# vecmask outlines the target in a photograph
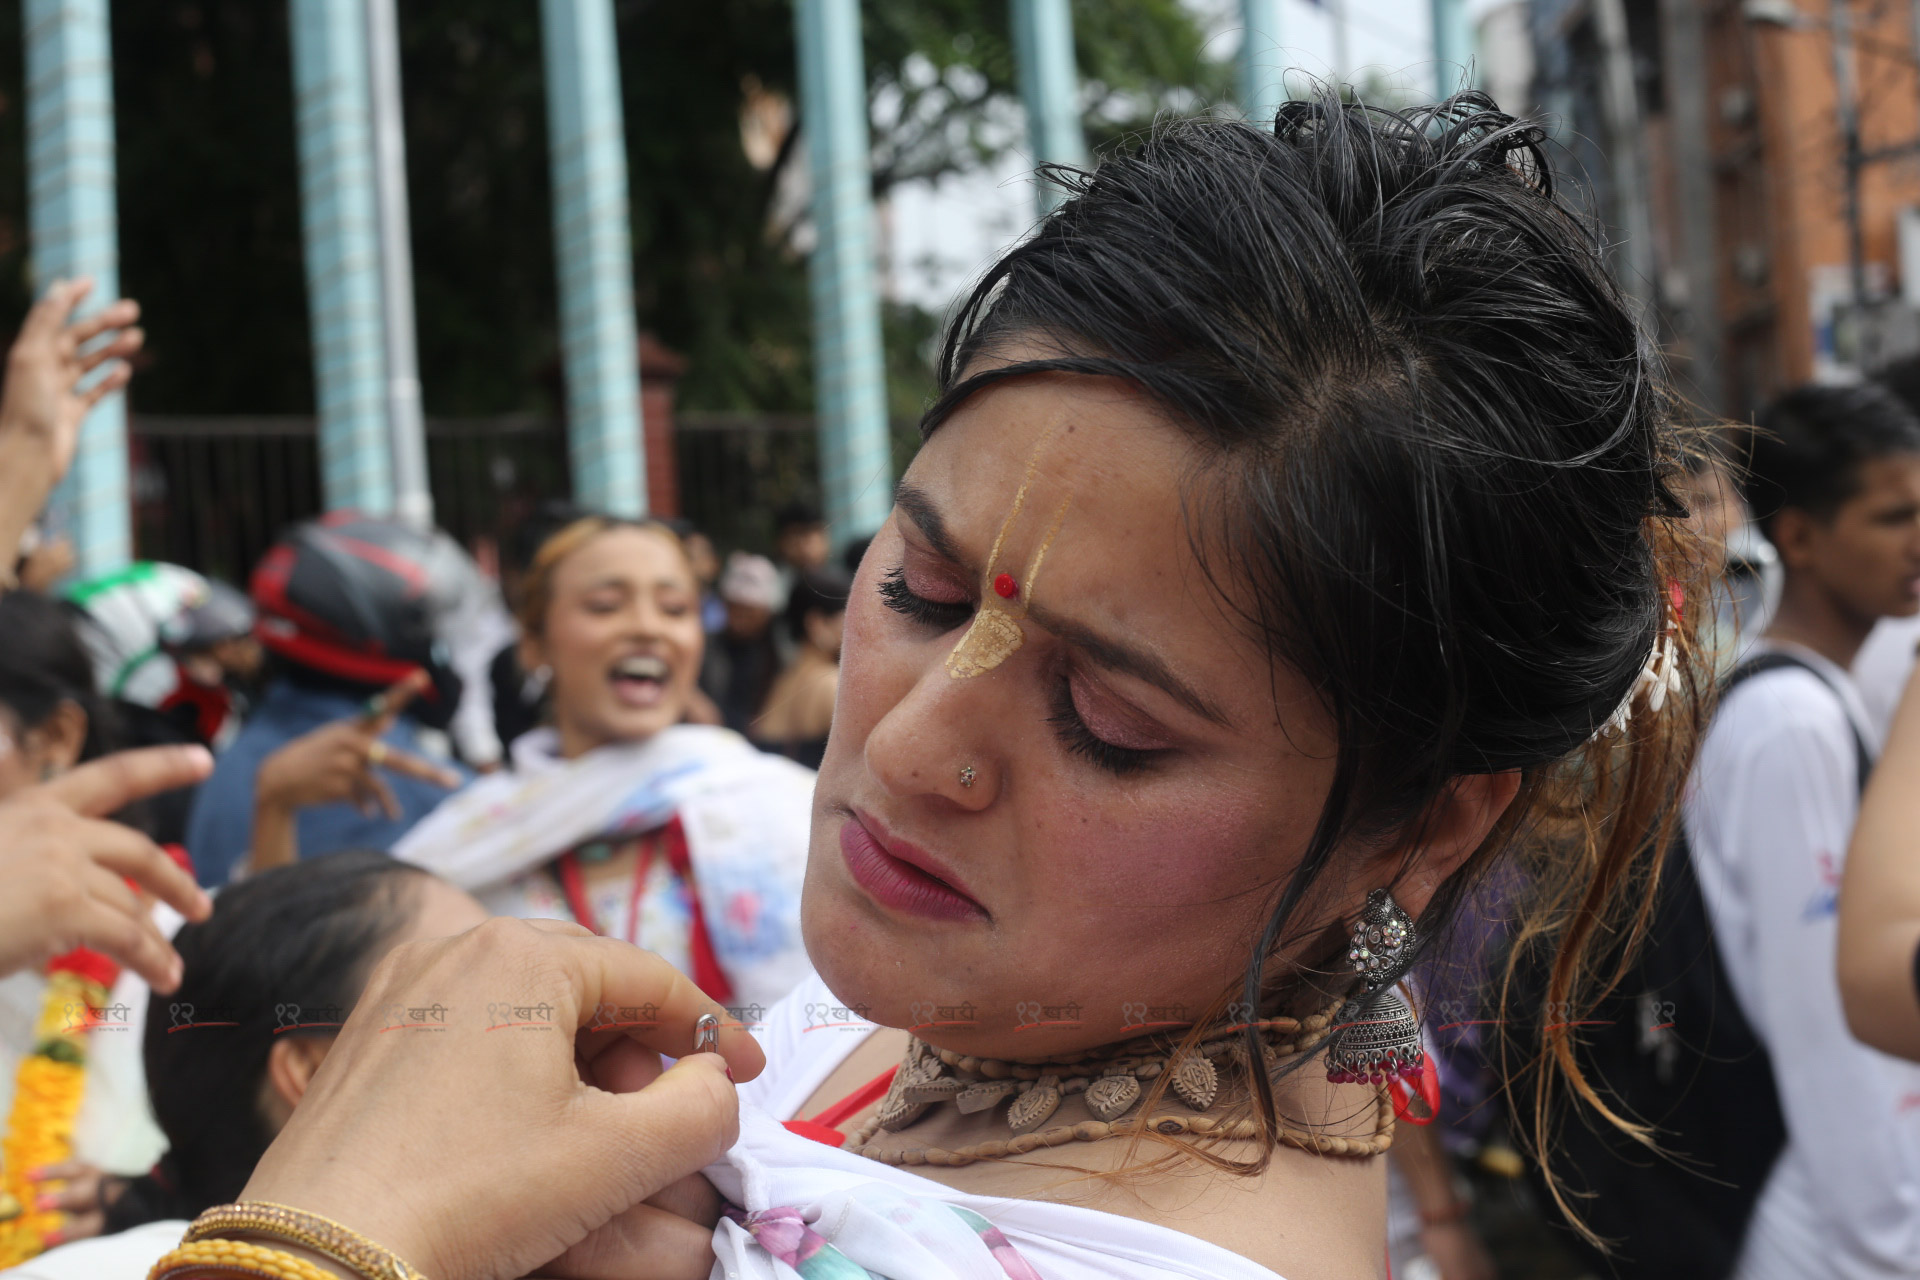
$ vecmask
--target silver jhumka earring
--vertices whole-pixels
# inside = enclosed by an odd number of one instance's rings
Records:
[[[1351,934],[1348,961],[1365,982],[1364,990],[1346,1003],[1337,1014],[1326,1056],[1327,1077],[1334,1083],[1386,1083],[1398,1078],[1419,1079],[1425,1062],[1417,1021],[1411,1009],[1392,990],[1413,962],[1416,938],[1413,920],[1383,887],[1371,891]]]

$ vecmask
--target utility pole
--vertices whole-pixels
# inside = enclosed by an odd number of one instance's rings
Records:
[[[1645,321],[1650,311],[1656,267],[1653,256],[1653,230],[1646,188],[1640,114],[1623,0],[1593,0],[1593,15],[1602,58],[1602,98],[1608,136],[1609,170],[1616,203],[1615,220],[1625,235],[1625,256],[1621,266],[1622,285]]]
[[[1910,0],[1909,7],[1910,24],[1912,35],[1913,47],[1912,56],[1916,59],[1916,63],[1920,63],[1920,0]]]
[[[1722,413],[1725,393],[1721,377],[1721,327],[1715,210],[1715,174],[1709,129],[1710,108],[1705,78],[1698,72],[1707,58],[1703,0],[1661,0],[1662,44],[1677,207],[1680,212],[1680,255],[1686,283],[1686,301],[1682,312],[1689,357],[1688,368],[1693,398],[1708,415]]]
[[[372,131],[375,147],[373,170],[380,263],[380,292],[384,337],[386,410],[389,446],[392,456],[394,517],[419,530],[433,525],[433,503],[429,479],[417,359],[404,131],[395,0],[364,0]]]
[[[1855,57],[1849,0],[1829,0],[1829,30],[1836,91],[1836,115],[1842,141],[1849,254],[1850,290],[1857,323],[1868,300],[1861,202],[1861,177],[1865,162],[1860,133]]]

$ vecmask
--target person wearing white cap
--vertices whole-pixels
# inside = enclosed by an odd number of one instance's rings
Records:
[[[719,707],[725,726],[743,733],[760,712],[783,663],[773,635],[773,617],[783,597],[778,571],[767,557],[738,551],[730,553],[717,588],[726,610],[726,626],[709,641],[700,684]]]

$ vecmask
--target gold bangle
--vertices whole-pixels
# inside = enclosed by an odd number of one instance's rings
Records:
[[[426,1280],[425,1276],[393,1252],[338,1222],[291,1206],[262,1201],[246,1201],[213,1207],[196,1218],[184,1236],[187,1243],[214,1236],[229,1237],[238,1234],[261,1235],[297,1244],[333,1259],[365,1280]]]
[[[161,1258],[149,1272],[148,1280],[207,1280],[211,1277],[266,1277],[270,1280],[340,1280],[338,1275],[306,1259],[280,1249],[221,1238],[185,1242]]]

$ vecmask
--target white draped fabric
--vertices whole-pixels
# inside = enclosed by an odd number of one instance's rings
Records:
[[[743,1085],[740,1141],[706,1173],[730,1202],[752,1213],[790,1207],[853,1264],[874,1276],[898,1280],[1022,1280],[1022,1272],[994,1252],[957,1209],[969,1211],[993,1226],[1029,1268],[1045,1280],[1277,1280],[1276,1273],[1202,1239],[1168,1228],[1083,1207],[965,1194],[923,1177],[791,1134],[779,1122],[795,1116],[832,1072],[874,1028],[838,1003],[816,976],[805,982],[769,1013],[761,1038],[770,1065],[758,1079]],[[792,1267],[776,1259],[737,1222],[723,1220],[714,1240],[718,1260],[709,1280],[818,1280],[861,1272]]]

